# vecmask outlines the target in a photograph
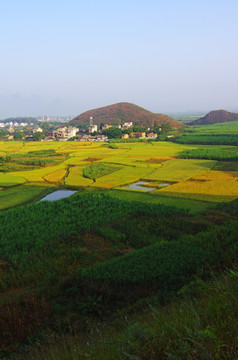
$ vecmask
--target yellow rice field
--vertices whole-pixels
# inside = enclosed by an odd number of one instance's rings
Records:
[[[174,160],[169,160],[162,163],[162,166],[158,167],[152,174],[146,177],[147,180],[175,181],[179,181],[188,179],[193,176],[201,174],[212,168],[216,163],[216,161],[206,160],[195,160],[179,159]]]
[[[69,174],[65,180],[65,184],[69,186],[80,186],[84,187],[85,186],[89,186],[93,184],[93,180],[83,177],[83,167],[78,166],[74,166],[69,169]]]
[[[110,149],[108,144],[75,142],[29,142],[29,143],[9,141],[10,142],[0,142],[0,152],[1,156],[20,154],[24,156],[33,151],[55,149],[57,165],[45,166],[22,171],[1,172],[1,163],[0,167],[0,182],[1,192],[0,203],[10,187],[12,187],[11,192],[7,195],[11,197],[11,204],[14,204],[14,187],[17,187],[18,197],[17,205],[20,201],[20,194],[26,185],[35,184],[34,191],[29,192],[29,197],[25,194],[22,198],[29,200],[30,193],[37,194],[36,187],[44,186],[48,183],[55,187],[62,185],[79,188],[84,187],[111,189],[116,188],[142,180],[151,181],[156,187],[161,182],[171,182],[170,186],[156,190],[152,193],[170,197],[187,198],[209,201],[230,201],[238,196],[238,169],[232,165],[230,171],[215,170],[217,161],[209,160],[196,160],[178,159],[177,157],[180,152],[186,149],[197,148],[193,145],[182,145],[169,142],[137,143],[117,143],[117,149]],[[120,165],[119,169],[107,175],[99,177],[96,181],[83,177],[83,168],[95,162],[100,162]]]
[[[238,180],[234,178],[235,179],[226,181],[222,180],[194,181],[186,180],[165,188],[155,191],[155,193],[160,193],[160,195],[164,195],[171,196],[194,199],[209,201],[213,201],[217,202],[231,200],[229,201],[236,199],[238,195]]]
[[[57,183],[61,182],[66,175],[67,174],[67,170],[65,169],[60,169],[43,176],[43,180],[44,179],[49,182],[53,183]]]

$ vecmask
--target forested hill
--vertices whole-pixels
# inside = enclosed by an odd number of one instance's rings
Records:
[[[102,107],[87,111],[81,114],[70,121],[69,124],[73,124],[76,125],[82,123],[88,123],[90,117],[93,117],[94,124],[100,125],[101,123],[108,124],[120,123],[129,122],[133,122],[133,124],[138,125],[149,127],[153,127],[154,124],[161,125],[167,121],[172,127],[181,127],[180,123],[172,118],[163,114],[153,113],[143,108],[131,103],[124,102],[120,102],[112,105]]]
[[[228,122],[233,121],[238,121],[238,113],[232,113],[225,110],[217,110],[209,112],[207,115],[206,115],[190,123],[189,125],[207,125],[211,124]]]

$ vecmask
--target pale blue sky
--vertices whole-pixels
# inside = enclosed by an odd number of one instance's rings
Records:
[[[238,0],[232,0],[146,0],[56,0],[0,0],[0,42],[1,46],[0,67],[1,71],[0,90],[0,118],[19,115],[76,115],[86,110],[122,101],[129,101],[155,112],[205,111],[223,108],[238,111],[237,93],[238,81]]]

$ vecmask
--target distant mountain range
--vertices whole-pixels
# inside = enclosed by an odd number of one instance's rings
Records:
[[[121,123],[128,122],[133,122],[134,125],[138,125],[148,127],[152,127],[157,124],[157,125],[161,125],[166,122],[170,124],[171,126],[176,128],[181,127],[180,123],[172,118],[163,114],[155,113],[149,111],[143,108],[131,103],[125,102],[121,102],[111,105],[102,107],[87,111],[81,114],[68,122],[72,125],[77,125],[81,123],[89,123],[90,117],[93,117],[93,123],[99,125],[102,123],[107,124]]]
[[[211,124],[229,122],[234,121],[238,121],[238,113],[232,113],[225,110],[216,110],[210,112],[206,115],[194,121],[189,123],[188,125],[207,125]]]

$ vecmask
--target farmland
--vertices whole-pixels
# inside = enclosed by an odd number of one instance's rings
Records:
[[[16,351],[19,359],[111,359],[125,358],[141,358],[133,355],[144,351],[143,360],[149,352],[159,351],[161,359],[165,359],[168,346],[152,320],[155,310],[159,315],[159,322],[170,340],[169,351],[181,359],[181,353],[173,343],[171,332],[161,319],[169,316],[183,338],[187,315],[194,321],[194,314],[203,314],[203,322],[199,322],[199,333],[204,334],[211,323],[210,311],[204,307],[203,291],[210,296],[206,305],[212,307],[220,306],[227,310],[220,311],[214,330],[213,345],[207,344],[207,337],[201,337],[198,352],[210,346],[209,350],[215,357],[226,359],[226,349],[218,350],[221,343],[227,342],[231,348],[236,350],[237,331],[235,321],[230,321],[225,332],[220,327],[230,315],[237,313],[233,305],[235,291],[231,289],[238,277],[226,274],[226,289],[220,277],[228,268],[236,274],[238,214],[237,216],[238,179],[237,146],[226,145],[180,144],[166,141],[118,143],[114,147],[107,143],[59,142],[48,143],[0,142],[0,227],[0,329],[2,336],[0,340],[0,355],[7,358]],[[57,189],[73,189],[79,191],[69,198],[53,202],[38,200]],[[143,191],[124,187],[138,181],[144,182]],[[183,294],[191,291],[199,294],[195,303],[192,296],[183,300]],[[195,345],[198,335],[195,331],[190,337]],[[128,338],[127,330],[134,334],[129,345]],[[219,280],[219,285],[211,283],[211,277]],[[216,292],[219,286],[225,293],[221,296]],[[58,354],[60,341],[63,347],[62,354]],[[144,325],[151,327],[147,337]],[[183,305],[175,305],[178,297]],[[108,333],[113,340],[108,342]],[[127,347],[136,345],[136,350]],[[192,350],[186,349],[189,357]],[[176,311],[182,308],[184,312]],[[235,350],[230,353],[235,356]]]
[[[179,199],[191,199],[205,201],[209,203],[234,200],[238,193],[237,183],[238,175],[236,167],[237,151],[236,146],[208,145],[203,150],[200,145],[186,145],[169,142],[152,142],[118,143],[116,148],[111,148],[108,144],[67,142],[63,143],[57,142],[49,143],[0,142],[0,183],[1,209],[7,208],[31,201],[39,197],[45,193],[61,187],[82,189],[86,191],[95,190],[106,190],[117,189],[122,192],[120,196],[126,196],[127,190],[121,190],[123,186],[142,180],[149,182],[151,186],[155,186],[156,190],[150,194],[150,198],[153,203],[153,196],[168,197],[168,201]],[[217,170],[224,164],[223,160],[227,160],[226,170]],[[168,183],[169,187],[161,188],[160,182]],[[226,128],[228,133],[230,128],[227,124]],[[225,124],[219,124],[219,128]]]

